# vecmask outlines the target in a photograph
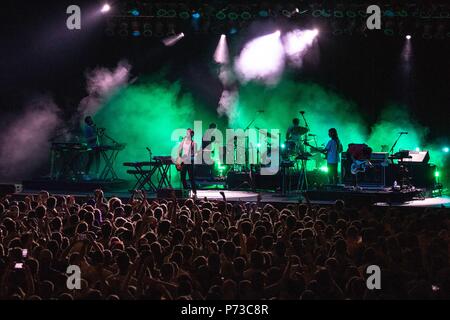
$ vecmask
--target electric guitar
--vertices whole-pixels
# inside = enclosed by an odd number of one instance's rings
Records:
[[[354,161],[351,166],[351,173],[355,175],[358,173],[363,172],[365,172],[367,168],[369,168],[373,167],[372,163],[368,160],[354,160]]]
[[[177,171],[181,171],[184,165],[187,158],[186,156],[178,156],[175,163],[175,168],[176,166]],[[193,157],[191,159],[191,163],[194,164],[194,159],[198,154],[202,152],[202,150],[201,149],[196,152],[195,152]]]

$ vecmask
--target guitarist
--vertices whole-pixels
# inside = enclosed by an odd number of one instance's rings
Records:
[[[194,131],[190,128],[186,130],[186,135],[183,139],[179,146],[178,151],[178,157],[176,165],[178,170],[180,171],[180,175],[184,190],[189,188],[186,181],[186,173],[188,173],[193,193],[196,195],[196,188],[194,172],[194,160],[197,150],[197,144],[193,140],[194,135]]]
[[[329,183],[334,185],[339,183],[338,174],[338,165],[340,161],[340,154],[343,150],[343,147],[339,139],[337,131],[335,128],[330,128],[328,132],[330,139],[325,148],[327,162],[328,174]]]

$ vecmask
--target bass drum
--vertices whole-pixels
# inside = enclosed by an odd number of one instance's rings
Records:
[[[301,154],[305,152],[305,148],[304,144],[299,141],[289,140],[285,141],[285,147],[283,153],[283,159],[285,159],[285,160],[294,158],[299,154]]]

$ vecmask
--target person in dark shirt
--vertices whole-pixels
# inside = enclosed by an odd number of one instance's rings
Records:
[[[92,178],[98,178],[98,173],[99,171],[100,161],[99,140],[97,128],[91,116],[87,116],[85,119],[85,123],[86,125],[84,131],[85,139],[87,144],[89,148],[88,156],[88,160],[86,164],[85,173],[87,177]],[[92,176],[90,174],[90,170],[94,162],[94,168],[95,170]]]

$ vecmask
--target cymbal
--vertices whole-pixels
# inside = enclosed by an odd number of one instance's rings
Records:
[[[309,130],[308,128],[299,126],[300,127],[293,127],[292,129],[292,133],[300,135],[302,135],[306,134]]]

